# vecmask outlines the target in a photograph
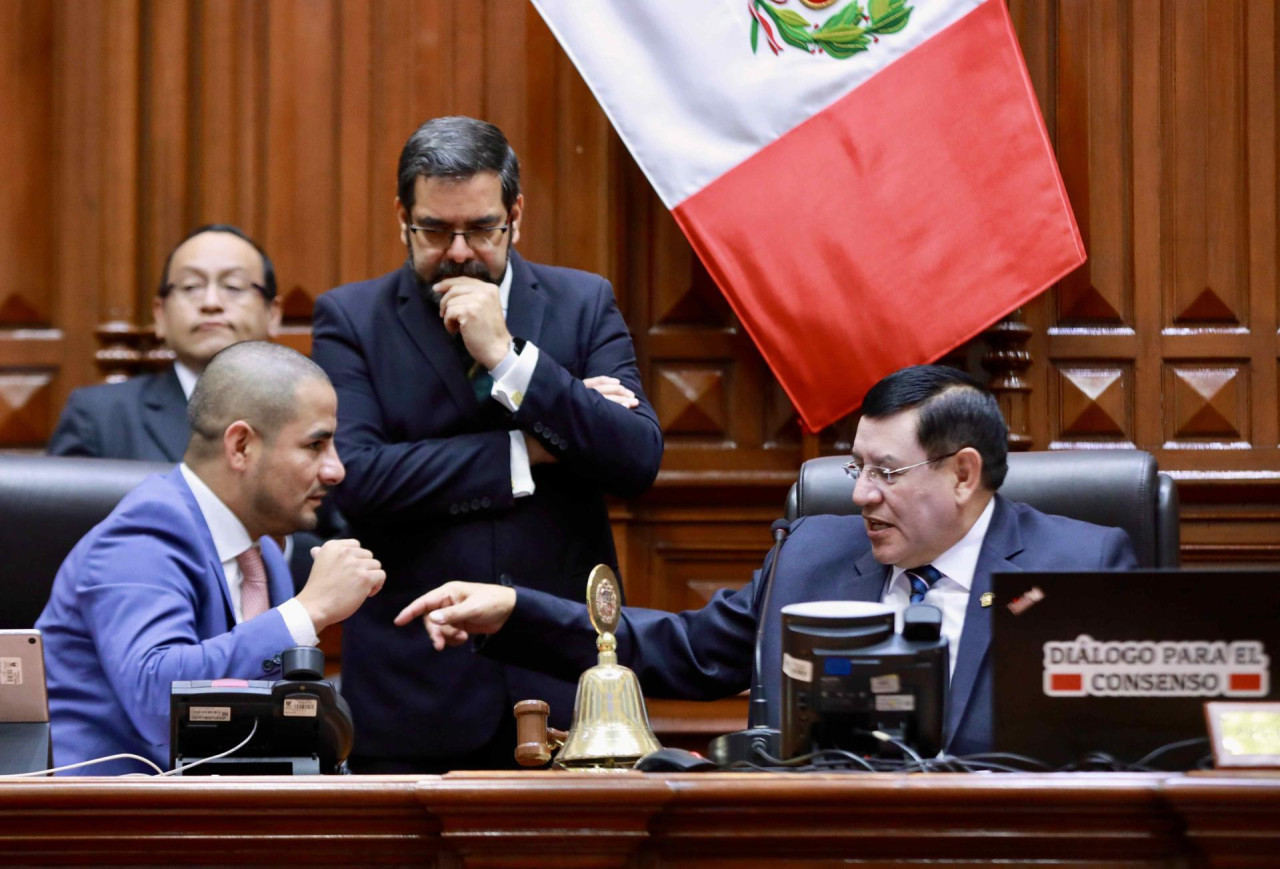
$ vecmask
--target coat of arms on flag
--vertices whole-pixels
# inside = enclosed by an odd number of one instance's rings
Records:
[[[778,40],[812,53],[824,53],[832,58],[843,59],[865,50],[883,34],[897,33],[907,25],[912,8],[905,6],[906,0],[870,0],[866,14],[858,1],[853,0],[821,23],[810,22],[802,13],[783,8],[768,0],[749,0],[748,6],[753,18],[750,34],[752,51],[757,51],[759,36],[763,30],[769,48],[776,56],[783,49]],[[805,6],[817,10],[829,7],[838,0],[800,0]]]

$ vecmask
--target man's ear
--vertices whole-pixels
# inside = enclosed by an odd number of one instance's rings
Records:
[[[400,228],[400,236],[402,244],[408,246],[409,242],[409,233],[408,226],[411,222],[411,216],[408,210],[397,196],[395,199],[395,203],[397,218]]]
[[[245,472],[257,452],[260,439],[251,425],[246,420],[237,420],[227,427],[223,436],[224,454],[229,469],[239,472]]]
[[[510,243],[513,245],[519,241],[520,235],[520,228],[523,209],[523,195],[519,194],[509,214],[509,220],[511,227],[511,236]]]
[[[953,456],[956,478],[956,491],[957,499],[962,503],[966,502],[974,496],[982,487],[982,478],[983,462],[980,454],[974,447],[964,447]]]
[[[152,309],[156,338],[162,343],[166,342],[168,329],[167,316],[167,311],[165,308],[165,299],[157,295],[153,299]]]

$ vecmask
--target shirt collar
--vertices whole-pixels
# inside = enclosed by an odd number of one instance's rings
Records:
[[[499,292],[501,305],[504,317],[506,317],[509,305],[510,292],[511,290],[513,269],[511,263],[509,250],[507,265],[502,279],[499,285]]]
[[[189,400],[198,379],[199,375],[193,370],[179,361],[174,361],[174,370],[184,394],[187,399]]]
[[[978,518],[963,537],[931,562],[932,566],[967,591],[971,589],[977,562],[981,552],[982,546],[994,512],[996,498],[992,497]],[[894,567],[889,582],[895,581],[905,570],[899,567]]]
[[[227,563],[251,547],[254,542],[241,522],[231,510],[185,462],[179,465],[182,475],[191,489],[210,532],[220,562]]]

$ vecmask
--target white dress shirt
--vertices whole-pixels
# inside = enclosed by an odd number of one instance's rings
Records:
[[[996,503],[993,497],[964,537],[930,563],[942,574],[926,594],[923,601],[940,609],[943,617],[942,632],[949,645],[950,672],[954,672],[959,644],[976,566]],[[903,613],[910,602],[911,587],[904,568],[895,566],[883,592],[882,602],[894,609],[896,629],[901,632]]]
[[[242,576],[236,557],[256,544],[232,510],[183,462],[179,467],[194,496],[211,534],[217,555],[221,563],[233,607],[234,618],[238,625],[244,621],[241,590]],[[305,608],[293,597],[277,607],[294,641],[299,645],[316,646],[318,642],[314,626]]]
[[[511,348],[506,355],[490,372],[494,382],[490,395],[514,413],[519,409],[530,382],[539,357],[538,347],[527,342],[519,355]],[[510,462],[513,495],[518,498],[533,494],[535,490],[524,434],[520,429],[509,431],[511,447]],[[503,318],[507,318],[513,271],[509,263],[499,286],[499,292]]]

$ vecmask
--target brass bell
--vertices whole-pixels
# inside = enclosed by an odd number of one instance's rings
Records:
[[[599,565],[592,572],[588,581],[587,600],[592,622],[597,631],[598,664],[583,673],[578,684],[571,728],[555,760],[555,766],[568,769],[623,770],[631,768],[639,758],[661,747],[650,727],[644,702],[635,672],[617,663],[615,633],[620,615],[618,581],[609,566]],[[544,762],[556,741],[553,737],[544,754],[539,740],[521,736],[517,757],[523,763]],[[524,701],[516,707],[518,718],[524,706],[534,701]],[[522,751],[529,760],[519,758]]]

